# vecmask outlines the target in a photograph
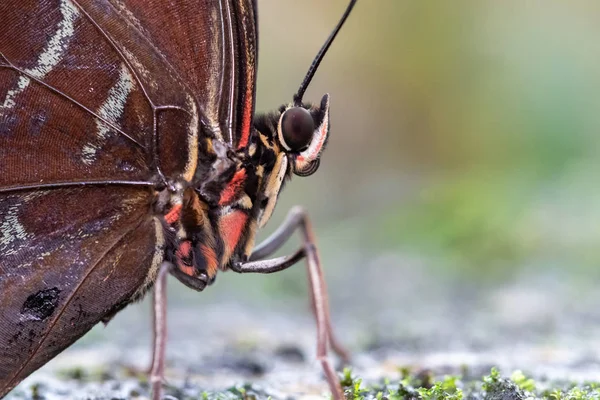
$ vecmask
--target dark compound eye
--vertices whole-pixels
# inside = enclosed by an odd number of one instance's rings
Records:
[[[281,125],[283,144],[288,147],[290,151],[298,151],[303,149],[308,146],[311,141],[314,131],[314,121],[308,110],[301,107],[295,107],[287,110],[283,115]]]

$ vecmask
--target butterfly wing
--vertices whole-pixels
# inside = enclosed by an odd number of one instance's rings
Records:
[[[146,0],[120,0],[119,5],[138,16],[139,25],[144,27],[144,32],[158,47],[188,85],[196,97],[207,126],[216,134],[217,138],[227,143],[233,148],[242,148],[248,144],[254,107],[257,60],[257,23],[256,2],[252,0],[207,0],[178,2],[152,1],[150,6]]]
[[[101,320],[117,311],[138,295],[150,285],[162,255],[162,228],[148,213],[150,197],[147,192],[136,188],[118,187],[107,191],[100,187],[85,187],[32,191],[0,195],[0,303],[2,309],[0,319],[0,397],[31,373],[75,341]]]
[[[141,31],[159,48],[169,62],[180,74],[196,98],[204,118],[204,123],[218,138],[234,148],[243,148],[248,144],[254,107],[258,41],[256,4],[254,0],[207,0],[176,2],[135,0],[123,0],[113,3],[126,12],[136,15],[136,25],[143,27]]]
[[[0,177],[1,189],[69,183],[114,181],[146,182],[152,178],[159,164],[158,155],[164,160],[178,160],[165,163],[163,168],[167,175],[182,171],[192,158],[188,148],[190,136],[197,136],[198,111],[193,98],[178,74],[158,50],[131,21],[136,17],[117,10],[106,1],[36,0],[18,1],[7,0],[0,3],[0,91],[0,170],[11,172]]]
[[[249,139],[254,101],[257,50],[256,5],[249,0],[223,1],[204,0],[172,2],[137,0],[110,1],[86,0],[6,0],[0,3],[0,17],[7,22],[0,25],[0,170],[6,171],[9,167],[20,172],[3,178],[2,187],[69,182],[119,180],[146,181],[152,174],[147,166],[157,166],[159,159],[166,176],[185,170],[188,180],[193,173],[199,124],[233,147],[244,147]],[[47,168],[38,168],[40,162]]]
[[[0,3],[0,215],[0,397],[23,379],[89,330],[93,325],[122,308],[152,283],[153,274],[162,257],[162,229],[152,212],[155,185],[162,178],[191,180],[196,168],[199,134],[212,134],[233,145],[244,135],[234,135],[244,123],[236,111],[239,104],[245,104],[251,116],[254,92],[254,76],[235,63],[239,53],[252,74],[255,55],[254,5],[243,1],[217,1],[183,0],[176,3],[156,0],[5,0]]]
[[[252,0],[206,0],[171,2],[163,1],[130,0],[110,1],[118,9],[129,15],[135,15],[134,22],[144,34],[161,52],[186,83],[197,100],[204,118],[204,122],[217,137],[234,148],[246,146],[249,137],[254,103],[257,52],[256,5]]]

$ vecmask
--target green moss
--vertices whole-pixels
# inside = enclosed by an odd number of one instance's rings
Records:
[[[589,400],[593,399],[595,400],[600,398],[600,392],[598,389],[598,383],[593,383],[580,387],[575,387],[568,389],[550,389],[545,391],[543,399],[556,400]]]
[[[536,388],[536,385],[534,380],[525,376],[520,370],[515,370],[511,376],[511,380],[520,388],[525,391],[534,392]]]
[[[401,378],[399,382],[394,383],[387,378],[378,383],[366,385],[359,377],[353,375],[351,369],[345,369],[340,381],[344,389],[347,400],[455,400],[472,399],[480,400],[585,400],[600,399],[600,384],[594,382],[585,384],[581,386],[567,385],[555,382],[538,383],[518,370],[513,372],[509,378],[503,376],[497,368],[492,368],[489,374],[478,379],[467,381],[459,376],[435,376],[429,371],[413,374],[409,368],[400,368]]]
[[[341,380],[340,381],[341,386],[345,388],[349,387],[353,387],[352,369],[348,368],[344,368],[343,372],[343,376]]]
[[[455,376],[448,376],[439,381],[434,383],[432,387],[428,389],[426,388],[421,388],[417,389],[421,399],[428,400],[441,400],[445,399],[456,400],[463,400],[463,392],[461,388],[456,385],[461,383],[459,378]]]
[[[429,370],[414,371],[407,367],[398,368],[401,377],[394,379],[381,379],[377,381],[367,381],[346,368],[340,375],[340,382],[343,388],[346,400],[561,400],[600,400],[600,382],[586,382],[578,384],[568,381],[553,381],[535,380],[518,370],[508,374],[503,374],[496,368],[492,368],[487,375],[479,376],[465,368],[456,370],[463,375],[437,375]],[[183,400],[270,400],[271,390],[267,387],[252,384],[236,385],[225,390],[211,391],[186,383],[185,386],[165,384],[165,394]],[[28,386],[25,392],[16,390],[12,398],[16,400],[30,400],[47,398],[50,388],[43,385]],[[130,398],[148,397],[151,389],[146,381],[137,380],[138,385],[130,390]],[[63,372],[79,384],[90,380],[90,373],[82,374],[77,368]]]

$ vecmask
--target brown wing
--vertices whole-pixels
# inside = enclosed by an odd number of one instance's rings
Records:
[[[102,319],[118,310],[149,285],[162,255],[160,232],[155,236],[155,223],[148,213],[150,196],[146,190],[118,187],[107,191],[103,188],[87,187],[5,194],[0,196],[0,303],[0,397],[31,373],[75,341]]]
[[[0,152],[0,171],[4,172],[0,178],[0,189],[69,183],[111,181],[149,182],[155,176],[159,166],[167,177],[182,174],[191,181],[196,161],[197,137],[203,126],[230,144],[247,141],[254,100],[255,63],[256,59],[254,5],[247,0],[226,1],[192,0],[173,2],[154,0],[5,0],[0,3]],[[243,125],[245,134],[237,133]]]
[[[152,188],[162,173],[168,178],[192,179],[196,165],[198,135],[210,131],[234,146],[247,141],[253,106],[256,50],[255,6],[247,0],[202,1],[198,0],[2,0],[0,8],[0,200],[0,396],[81,336],[99,321],[122,307],[151,283],[153,270],[162,257],[160,234],[151,215]]]
[[[152,110],[133,69],[129,67],[121,55],[73,2],[61,0],[51,1],[28,0],[30,1],[9,1],[0,2],[0,83],[0,169],[4,172],[0,178],[1,188],[93,181],[127,180],[148,180],[151,176]]]
[[[256,61],[257,55],[256,6],[253,0],[149,1],[143,0],[110,1],[123,14],[136,16],[130,19],[144,36],[156,46],[188,86],[199,104],[207,126],[216,133],[218,138],[234,147],[242,141],[246,141],[249,134],[254,102]]]

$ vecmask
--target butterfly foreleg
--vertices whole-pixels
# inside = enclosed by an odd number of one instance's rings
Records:
[[[349,354],[335,338],[331,324],[327,294],[327,290],[311,224],[306,211],[299,207],[294,207],[279,228],[269,237],[255,248],[247,262],[232,263],[231,269],[240,273],[270,273],[280,271],[289,268],[303,258],[307,259],[307,269],[309,281],[311,302],[317,325],[317,358],[321,363],[334,398],[340,400],[344,398],[340,384],[334,369],[327,355],[327,348],[330,344],[334,351],[347,362]],[[291,236],[296,230],[300,230],[303,241],[303,246],[292,255],[270,259],[264,259],[279,249]]]

